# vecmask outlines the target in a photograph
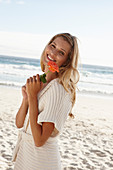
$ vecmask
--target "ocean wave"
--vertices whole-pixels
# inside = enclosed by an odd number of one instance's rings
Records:
[[[4,56],[0,55],[0,63],[2,63],[3,65],[3,63],[7,64],[22,65],[23,64],[27,65],[38,66],[36,67],[40,66],[40,60],[39,59],[27,58],[19,57],[15,57],[11,56],[13,57],[9,56]]]
[[[80,90],[79,88],[78,92],[82,94],[91,94],[89,95],[94,94],[99,95],[103,95],[107,96],[105,95],[113,97],[113,92],[109,93],[111,92],[108,92],[104,91],[104,92],[97,90],[98,91],[94,90],[90,90],[84,89]]]
[[[93,84],[98,85],[103,85],[107,86],[105,85],[109,86],[113,86],[113,81],[111,80],[110,84],[108,81],[104,82],[96,81],[98,82],[94,81],[86,81],[80,80],[81,83]]]
[[[15,78],[18,77],[23,76],[21,77],[26,76],[24,77],[28,76],[27,77],[34,75],[36,75],[38,72],[38,74],[42,74],[42,72],[40,68],[41,67],[29,66],[25,65],[21,66],[10,65],[6,65],[2,64],[4,65],[0,65],[0,75],[2,75],[2,77],[7,75],[8,76],[15,76]]]
[[[11,70],[9,69],[14,70],[18,69],[17,70],[19,69],[20,70],[35,70],[40,69],[39,65],[38,67],[36,66],[28,65],[24,64],[26,65],[20,65],[6,64],[0,64],[0,69],[1,69],[5,70],[3,69]]]
[[[79,82],[78,86],[78,90],[81,92],[94,93],[101,94],[105,94],[112,95],[113,93],[113,92],[112,88],[113,90],[112,86],[107,87],[105,86],[106,87],[101,86],[103,87],[99,86],[95,86],[91,85],[93,86],[89,85],[85,86],[84,84],[80,84]]]
[[[104,89],[88,88],[86,88],[78,86],[77,90],[78,88],[78,92],[80,92],[82,94],[91,94],[106,95],[113,96],[113,91],[109,91]],[[26,83],[24,82],[16,82],[12,81],[14,82],[10,81],[2,81],[1,83],[0,81],[0,86],[4,86],[15,87],[20,88]]]
[[[15,82],[0,82],[0,86],[4,86],[13,87],[19,87],[17,88],[22,87],[22,84]]]
[[[0,85],[5,86],[11,86],[20,87],[25,83],[27,78],[37,74],[43,74],[42,70],[41,72],[40,61],[37,59],[22,58],[16,57],[0,56]],[[85,92],[89,93],[108,94],[113,94],[113,68],[104,66],[85,65],[83,63],[83,65],[82,69],[79,70],[80,74],[80,81],[78,82],[78,86],[80,90],[83,94]]]

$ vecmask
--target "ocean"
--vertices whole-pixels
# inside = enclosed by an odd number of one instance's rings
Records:
[[[28,77],[38,74],[42,74],[42,72],[40,66],[40,61],[39,59],[35,59],[18,57],[4,56],[0,55],[0,86],[8,86],[20,88],[21,86],[25,84]],[[82,67],[80,64],[79,70],[80,76],[80,80],[78,84],[78,88],[80,93],[84,93],[93,94],[91,93],[97,94],[101,94],[106,95],[113,96],[113,67],[111,67],[92,65],[82,64]]]

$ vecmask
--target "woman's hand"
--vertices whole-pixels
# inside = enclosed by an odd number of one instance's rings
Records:
[[[41,80],[40,82],[39,74],[35,75],[37,76],[29,77],[31,78],[27,79],[26,86],[26,91],[29,99],[30,96],[31,97],[36,97],[41,88],[42,84]]]
[[[22,86],[22,93],[23,99],[28,100],[28,98],[26,90],[26,85]]]

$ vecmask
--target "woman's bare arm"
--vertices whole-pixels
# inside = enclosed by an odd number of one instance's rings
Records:
[[[22,128],[24,124],[25,118],[27,114],[28,110],[28,102],[23,99],[23,100],[18,112],[17,111],[16,120],[16,125],[18,128]]]
[[[27,114],[28,110],[28,99],[26,91],[26,86],[24,86],[22,87],[22,91],[23,99],[21,105],[17,113],[16,118],[16,122],[15,122],[17,127],[20,128],[22,128],[24,124],[25,118]]]
[[[29,108],[30,122],[32,133],[34,140],[34,142],[37,147],[42,147],[40,146],[44,145],[47,140],[51,135],[54,129],[54,123],[50,122],[43,122],[42,126],[37,123],[38,115],[38,107],[37,100],[37,96],[29,96]]]
[[[41,83],[39,77],[39,75],[37,75],[37,80],[35,75],[34,77],[33,75],[33,78],[27,79],[26,87],[26,91],[28,96],[29,110],[29,114],[31,129],[34,140],[35,145],[38,147],[42,146],[47,140],[51,135],[54,129],[54,123],[48,122],[43,122],[42,126],[37,123],[38,116],[39,112],[38,114],[38,108],[37,95],[41,88]]]

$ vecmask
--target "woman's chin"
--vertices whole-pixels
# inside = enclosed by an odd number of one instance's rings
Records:
[[[46,64],[50,61],[46,58],[48,57],[44,57],[43,61],[44,65],[48,65]]]

